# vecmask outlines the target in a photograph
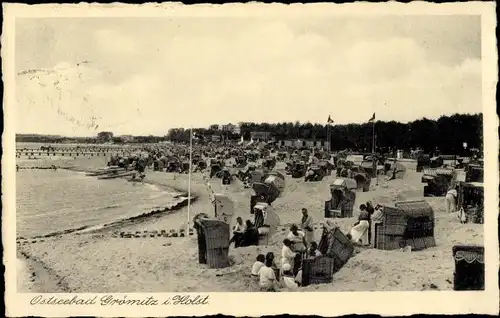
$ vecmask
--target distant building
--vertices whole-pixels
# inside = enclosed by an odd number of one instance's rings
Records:
[[[218,129],[221,131],[226,132],[228,132],[234,134],[240,134],[241,130],[241,129],[239,125],[234,125],[230,123],[226,125],[219,125]]]
[[[134,137],[131,135],[122,135],[118,137],[124,142],[132,142],[134,141]]]
[[[258,140],[263,141],[267,141],[271,139],[271,133],[267,132],[251,132],[250,135],[251,135],[251,139],[255,140],[254,141]]]
[[[212,135],[211,138],[212,141],[215,142],[220,142],[222,138],[221,137],[220,135]]]
[[[219,130],[219,125],[214,124],[216,125],[211,125],[209,126],[209,130]]]
[[[289,147],[298,149],[299,148],[312,148],[314,147],[320,149],[327,149],[328,145],[326,141],[320,140],[306,140],[299,139],[295,140],[282,140],[278,141],[278,145],[284,147]]]

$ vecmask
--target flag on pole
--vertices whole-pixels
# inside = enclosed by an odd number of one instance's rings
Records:
[[[328,124],[334,123],[333,119],[332,121],[330,114],[327,121]]]
[[[376,120],[375,119],[376,117],[375,112],[371,118],[370,118],[368,122],[372,122]]]

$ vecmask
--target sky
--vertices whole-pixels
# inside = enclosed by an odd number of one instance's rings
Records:
[[[481,31],[480,16],[399,16],[376,17],[266,18],[197,17],[161,18],[17,18],[15,52],[17,133],[35,133],[74,136],[94,136],[100,131],[137,135],[165,135],[171,127],[207,127],[212,124],[247,122],[307,122],[324,124],[330,114],[336,124],[364,123],[375,113],[378,120],[407,122],[424,117],[433,118],[448,114],[482,112],[481,72]]]

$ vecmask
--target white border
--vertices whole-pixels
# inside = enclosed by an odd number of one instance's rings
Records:
[[[206,5],[185,6],[173,3],[165,4],[125,5],[117,3],[108,5],[85,4],[71,5],[52,4],[31,6],[16,4],[4,4],[4,32],[2,36],[2,50],[5,94],[4,99],[4,124],[2,170],[3,208],[3,223],[4,261],[6,268],[6,316],[22,316],[31,315],[56,317],[80,315],[109,316],[150,316],[226,314],[240,316],[256,316],[288,313],[293,314],[334,316],[348,314],[410,315],[416,313],[464,314],[471,313],[496,314],[499,309],[498,272],[499,258],[497,228],[498,202],[498,144],[495,93],[497,78],[497,57],[495,31],[496,19],[494,2],[478,2],[439,4],[419,2],[405,4],[390,3],[319,4],[267,5],[255,3],[246,4]],[[15,123],[15,119],[14,32],[14,20],[18,17],[204,17],[246,17],[271,16],[304,17],[349,15],[354,16],[379,16],[384,14],[413,15],[425,14],[444,15],[482,15],[482,56],[485,168],[485,234],[486,292],[376,292],[318,293],[210,293],[211,300],[208,306],[150,307],[51,306],[30,306],[29,301],[33,295],[16,293],[15,198]],[[169,294],[151,294],[158,298],[166,298]],[[143,294],[126,294],[130,297],[147,295]]]

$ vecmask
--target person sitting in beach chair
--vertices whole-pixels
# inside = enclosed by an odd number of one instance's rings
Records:
[[[308,257],[317,257],[322,255],[318,248],[318,244],[314,241],[309,244]]]
[[[256,262],[253,264],[251,272],[251,276],[254,277],[259,277],[259,272],[262,267],[265,266],[265,255],[263,254],[259,254],[256,259]]]

